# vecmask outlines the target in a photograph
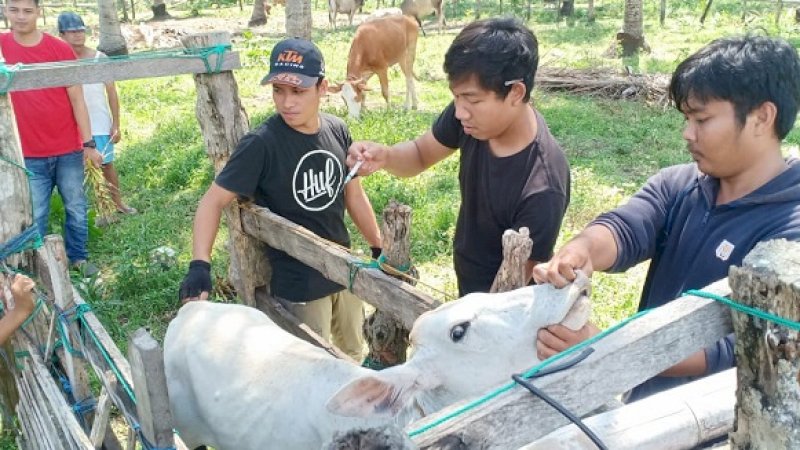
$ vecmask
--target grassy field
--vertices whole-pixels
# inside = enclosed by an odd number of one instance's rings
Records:
[[[116,164],[127,201],[141,212],[107,228],[91,230],[90,253],[102,270],[101,277],[85,284],[84,295],[123,351],[129,334],[144,325],[160,340],[178,308],[177,290],[191,256],[191,223],[198,200],[214,178],[194,113],[195,89],[190,76],[120,82],[123,139],[118,148]],[[559,239],[559,245],[575,235],[592,217],[625,201],[658,168],[689,161],[680,133],[683,119],[676,111],[640,103],[534,92],[534,104],[542,111],[552,131],[567,152],[573,175],[572,200]],[[715,37],[747,32],[784,36],[800,47],[798,28],[786,12],[779,28],[767,3],[752,5],[743,23],[740,2],[717,1],[703,27],[698,20],[705,2],[681,1],[670,3],[665,27],[658,26],[655,2],[645,2],[645,34],[651,50],[633,58],[616,58],[613,40],[622,22],[622,0],[598,0],[596,23],[586,24],[584,3],[577,3],[574,19],[558,21],[554,7],[535,3],[529,24],[539,37],[542,65],[576,68],[603,67],[620,71],[626,66],[638,73],[669,73],[679,61]],[[382,173],[366,178],[365,186],[377,213],[393,198],[414,207],[412,257],[421,272],[423,287],[439,298],[456,292],[451,266],[451,244],[459,200],[457,184],[457,159],[452,157],[414,179],[397,179]],[[436,34],[431,23],[428,36],[419,39],[416,68],[421,105],[418,111],[402,111],[404,83],[397,68],[390,73],[393,107],[386,109],[378,93],[373,93],[361,122],[347,120],[354,138],[390,143],[412,138],[424,132],[451,98],[441,66],[444,52],[461,26],[474,19],[473,2],[460,0],[457,7],[447,6],[448,26],[443,34]],[[234,49],[242,54],[244,67],[236,72],[239,92],[254,127],[273,112],[269,91],[257,84],[266,69],[269,52],[283,33],[283,8],[275,7],[267,27],[235,33]],[[593,289],[594,319],[604,327],[634,312],[646,267],[641,266],[619,275],[596,275]],[[328,78],[339,81],[345,74],[346,54],[355,28],[340,26],[337,31],[328,31],[326,13],[320,4],[314,14],[314,38],[327,58]],[[172,15],[188,19],[195,9],[200,20],[215,21],[220,28],[240,30],[248,15],[233,6],[208,9],[204,2],[170,4]],[[224,227],[216,242],[213,266],[217,284],[224,283],[228,261],[224,244],[227,235]],[[165,245],[178,251],[177,264],[166,267],[151,262],[151,251]],[[345,118],[344,105],[340,98],[330,95],[322,109]],[[524,15],[524,4],[505,1],[504,14]],[[484,2],[483,17],[501,14],[499,4]],[[60,231],[61,223],[57,202],[51,222],[54,231]],[[800,145],[800,132],[794,131],[787,140],[787,147]],[[354,234],[355,249],[368,250],[365,244]],[[1,441],[0,449],[14,446]],[[378,91],[376,79],[369,84]],[[368,2],[365,13],[374,8]]]

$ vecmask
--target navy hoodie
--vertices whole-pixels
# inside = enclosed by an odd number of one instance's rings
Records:
[[[758,242],[781,238],[800,241],[800,160],[788,159],[789,168],[767,183],[746,196],[723,205],[715,205],[720,180],[701,173],[694,163],[665,168],[649,179],[646,185],[625,205],[598,217],[593,223],[609,227],[616,240],[619,255],[609,272],[621,272],[645,260],[651,259],[638,310],[658,307],[678,297],[687,289],[699,289],[727,276],[730,265],[740,266],[744,257]],[[705,349],[708,367],[707,375],[735,366],[733,334]],[[654,377],[633,390],[627,400],[633,401],[695,379],[690,377]]]

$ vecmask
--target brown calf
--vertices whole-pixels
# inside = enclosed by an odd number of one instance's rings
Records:
[[[347,67],[347,78],[346,82],[331,84],[328,89],[331,93],[341,92],[351,117],[358,118],[363,107],[367,81],[373,74],[377,74],[381,84],[381,91],[388,107],[389,101],[387,68],[398,63],[406,79],[406,109],[417,108],[417,96],[415,91],[413,67],[419,28],[417,24],[412,18],[401,15],[390,15],[365,21],[357,28],[349,53]]]

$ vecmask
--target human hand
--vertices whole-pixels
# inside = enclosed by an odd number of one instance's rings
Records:
[[[598,334],[601,330],[589,321],[584,326],[578,330],[574,331],[560,324],[551,325],[538,331],[536,344],[537,355],[540,360],[544,360]]]
[[[590,255],[590,241],[586,238],[579,236],[570,241],[559,250],[550,261],[538,264],[533,268],[533,279],[538,283],[549,283],[558,288],[562,288],[576,279],[578,270],[583,271],[587,277],[591,277],[593,271],[593,267]]]
[[[179,294],[179,300],[183,303],[195,300],[207,300],[212,287],[210,271],[211,267],[210,263],[202,260],[192,260],[189,265],[189,269],[187,274],[180,285]]]
[[[14,278],[10,289],[14,299],[14,309],[8,308],[9,314],[16,316],[22,321],[30,315],[35,306],[35,295],[33,290],[35,286],[35,282],[30,278],[21,274],[16,274]]]
[[[389,147],[374,142],[366,141],[356,141],[349,148],[346,163],[348,167],[352,167],[359,161],[364,161],[357,173],[361,176],[366,176],[375,172],[385,166],[388,158]]]
[[[110,138],[111,142],[115,144],[119,142],[121,139],[121,134],[118,125],[114,124],[111,129],[110,132]]]
[[[85,160],[93,165],[98,168],[102,166],[103,161],[103,157],[97,149],[92,147],[84,147],[84,156]]]

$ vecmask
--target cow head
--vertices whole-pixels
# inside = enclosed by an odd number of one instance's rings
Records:
[[[346,385],[332,397],[327,406],[332,412],[343,415],[365,417],[384,414],[394,415],[410,405],[414,399],[427,415],[449,404],[485,393],[491,388],[509,380],[512,373],[522,372],[539,362],[536,355],[535,345],[538,330],[551,324],[562,323],[573,329],[581,328],[589,317],[589,279],[581,274],[577,280],[563,289],[557,289],[549,285],[539,285],[496,294],[471,294],[424,314],[417,319],[411,331],[412,356],[407,363],[361,377]]]
[[[372,90],[366,85],[366,81],[362,78],[354,79],[351,78],[344,82],[338,82],[329,84],[328,91],[334,93],[340,93],[348,109],[348,114],[351,118],[360,119],[360,113],[364,104],[366,92]]]

